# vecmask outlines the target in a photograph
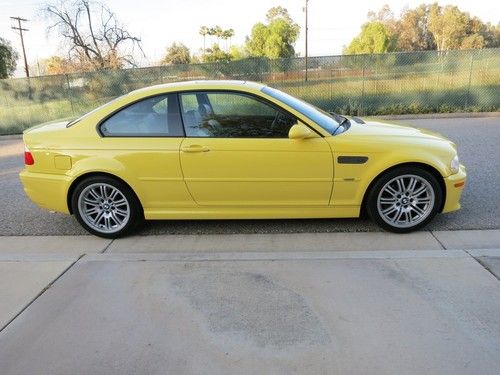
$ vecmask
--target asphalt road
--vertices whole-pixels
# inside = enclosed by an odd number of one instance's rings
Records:
[[[490,229],[500,228],[500,207],[498,203],[500,186],[500,118],[437,119],[405,120],[406,124],[438,131],[458,144],[461,162],[467,166],[469,179],[462,200],[462,209],[455,213],[439,215],[425,229],[432,230]],[[22,151],[22,142],[18,140],[0,140],[0,235],[79,235],[86,234],[73,217],[61,214],[48,212],[35,206],[24,194],[18,175],[23,166]],[[310,220],[259,220],[167,221],[157,221],[149,222],[139,229],[138,234],[192,234],[267,233],[331,232],[379,231],[379,228],[366,219],[332,220],[328,219]]]

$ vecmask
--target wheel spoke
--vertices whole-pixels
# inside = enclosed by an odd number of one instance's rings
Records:
[[[397,201],[396,197],[392,197],[388,198],[380,198],[380,202],[383,204],[393,204],[397,202]]]
[[[98,207],[95,206],[91,208],[86,211],[87,215],[92,215],[96,213],[99,213],[100,212]]]
[[[383,214],[387,216],[388,215],[395,211],[397,211],[398,208],[394,205],[395,206],[391,206],[382,211]]]
[[[431,198],[429,197],[425,197],[427,198],[416,198],[415,201],[416,204],[424,204],[429,203],[431,202]]]
[[[106,186],[102,185],[100,185],[99,188],[100,193],[102,198],[105,199],[107,199]]]
[[[119,200],[114,202],[114,205],[118,207],[118,206],[122,206],[123,205],[128,204],[128,203],[125,198],[123,198]]]
[[[120,215],[125,216],[129,213],[128,212],[119,208],[116,208],[115,211],[115,213]]]
[[[100,203],[96,200],[90,199],[89,197],[85,197],[84,199],[84,203],[89,204],[87,205],[98,206],[99,204]]]
[[[415,177],[411,177],[410,182],[408,186],[408,191],[410,195],[412,195],[416,186],[417,182],[416,178]]]
[[[393,220],[393,222],[398,223],[403,213],[403,211],[402,207],[399,207],[398,211],[396,215],[394,215]]]
[[[402,179],[397,179],[396,182],[398,186],[398,192],[400,193],[404,192],[404,186],[402,182]]]
[[[113,189],[109,195],[108,198],[109,200],[114,201],[114,200],[119,193],[120,192],[116,189]]]
[[[411,208],[415,211],[420,215],[423,215],[425,212],[426,211],[422,209],[416,205],[411,205]]]
[[[104,212],[102,210],[96,217],[94,220],[94,223],[97,225],[99,225],[99,223],[103,217],[104,216]]]
[[[93,188],[89,189],[88,193],[97,201],[98,201],[102,198],[101,197],[98,193],[95,192]]]
[[[115,212],[111,212],[111,218],[115,221],[116,225],[120,225],[121,224],[121,220],[117,219],[119,218],[117,217]]]
[[[427,190],[427,187],[424,185],[421,187],[411,195],[414,197],[418,197],[419,196]]]
[[[385,190],[387,192],[395,197],[399,194],[397,190],[395,190],[392,186],[388,185]]]

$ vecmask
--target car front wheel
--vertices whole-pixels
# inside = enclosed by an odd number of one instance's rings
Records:
[[[107,238],[117,238],[122,236],[130,231],[135,227],[139,220],[141,211],[137,199],[129,187],[122,182],[106,176],[94,176],[86,179],[78,184],[73,193],[71,202],[73,212],[81,225],[89,232],[96,235]]]
[[[387,230],[398,233],[406,233],[423,227],[437,214],[442,202],[443,196],[440,185],[434,175],[423,169],[407,167],[401,167],[388,172],[376,181],[369,193],[367,204],[367,210],[369,215],[378,225]]]

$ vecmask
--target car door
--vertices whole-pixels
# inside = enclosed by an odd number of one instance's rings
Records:
[[[226,91],[209,91],[207,92],[191,92],[179,94],[186,137],[181,144],[180,159],[185,182],[193,198],[200,205],[217,206],[325,206],[329,204],[333,180],[333,163],[331,150],[327,142],[320,136],[300,140],[288,139],[288,130],[298,121],[292,115],[260,98],[245,93]]]
[[[180,206],[196,205],[188,191],[184,182],[179,160],[179,149],[184,137],[184,131],[180,114],[177,94],[163,94],[142,99],[132,103],[114,112],[100,123],[98,127],[101,137],[97,146],[100,150],[99,156],[107,163],[100,163],[103,167],[111,162],[114,166],[114,170],[106,171],[116,173],[130,184],[140,199],[145,210],[158,210]]]

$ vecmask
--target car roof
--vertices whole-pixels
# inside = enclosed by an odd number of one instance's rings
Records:
[[[137,94],[146,95],[150,93],[167,92],[179,90],[214,89],[235,89],[239,88],[241,89],[260,90],[267,85],[263,85],[265,84],[250,81],[234,80],[194,80],[190,81],[186,81],[174,82],[141,88],[133,91],[129,94]]]

